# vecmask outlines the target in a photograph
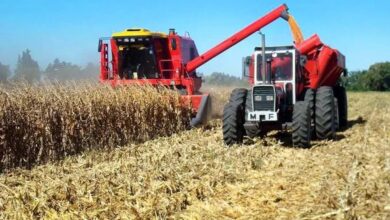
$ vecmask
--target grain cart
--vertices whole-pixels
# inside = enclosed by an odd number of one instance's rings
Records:
[[[238,144],[243,142],[243,136],[256,137],[264,136],[269,131],[291,128],[293,146],[309,147],[312,135],[320,139],[328,139],[333,138],[337,129],[347,125],[347,98],[345,89],[339,81],[342,74],[346,75],[345,58],[339,51],[324,44],[316,34],[305,41],[295,19],[288,14],[287,8],[284,4],[280,10],[276,10],[270,13],[267,22],[255,24],[254,29],[259,30],[276,19],[282,18],[288,21],[294,37],[294,45],[273,47],[266,47],[264,34],[262,38],[262,46],[256,48],[252,56],[243,59],[243,74],[249,81],[250,89],[233,89],[229,101],[224,107],[223,118],[223,138],[226,145]]]

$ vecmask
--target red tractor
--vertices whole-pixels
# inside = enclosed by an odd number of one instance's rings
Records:
[[[243,65],[243,75],[249,79],[250,89],[237,89],[233,90],[228,103],[224,106],[223,121],[223,136],[225,144],[229,145],[242,143],[244,136],[254,137],[263,135],[272,130],[280,130],[291,128],[293,145],[300,147],[309,147],[312,135],[314,135],[319,139],[330,139],[334,137],[336,130],[347,125],[347,99],[346,92],[340,81],[342,74],[346,75],[345,58],[339,51],[326,45],[315,35],[305,41],[298,26],[293,18],[287,12],[287,7],[283,5],[269,14],[268,24],[279,17],[288,21],[292,30],[295,42],[293,46],[266,47],[264,34],[262,42],[262,47],[256,48],[252,56],[244,58]],[[264,26],[258,24],[255,29],[260,29]]]

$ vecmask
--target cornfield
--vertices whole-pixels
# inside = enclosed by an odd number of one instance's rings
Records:
[[[290,135],[282,132],[272,132],[262,139],[246,139],[243,145],[226,148],[223,144],[220,120],[214,120],[206,127],[184,131],[168,137],[162,137],[140,143],[131,143],[121,148],[97,150],[93,149],[84,153],[67,157],[57,162],[34,167],[30,170],[18,169],[0,175],[0,219],[201,219],[390,219],[390,94],[382,93],[349,93],[349,129],[337,133],[336,140],[330,141],[314,141],[311,149],[292,148]],[[226,99],[228,95],[228,89],[216,96]],[[174,129],[186,124],[176,119]]]
[[[40,86],[18,85],[0,89],[0,171],[16,167],[30,167],[36,164],[40,164],[52,160],[56,160],[88,150],[96,148],[111,148],[131,142],[138,142],[168,135],[187,128],[191,112],[189,108],[181,105],[177,94],[166,89],[161,88],[141,87],[136,86],[113,89],[108,87],[91,84],[73,84],[69,83],[65,85],[53,84]]]

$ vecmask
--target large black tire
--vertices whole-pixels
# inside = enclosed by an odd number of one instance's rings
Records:
[[[239,144],[243,142],[243,137],[245,133],[245,130],[243,125],[245,121],[245,105],[247,90],[245,89],[235,89],[232,93],[229,102],[224,106],[223,117],[223,135],[224,143],[229,146],[235,144]]]
[[[334,96],[332,87],[324,86],[318,89],[316,94],[315,107],[315,131],[317,138],[322,139],[330,139],[334,138],[335,134],[336,127],[335,118],[336,120],[335,113],[335,109]]]
[[[311,89],[307,89],[305,93],[304,101],[308,102],[309,105],[311,109],[313,109],[314,112],[315,93],[315,91]]]
[[[339,126],[341,128],[345,128],[348,124],[348,102],[347,95],[345,87],[341,86],[337,86],[335,87],[334,88],[334,94],[338,101],[338,108]]]
[[[229,102],[233,103],[238,101],[240,105],[241,104],[245,105],[244,102],[246,100],[247,94],[248,93],[247,89],[243,88],[237,88],[235,89],[231,92],[231,94],[229,100]]]
[[[304,101],[308,103],[309,105],[310,111],[311,111],[310,115],[311,117],[311,121],[314,127],[314,111],[315,95],[315,90],[309,89],[307,89],[305,93]]]
[[[334,98],[335,110],[335,129],[336,131],[340,129],[340,125],[339,121],[340,123],[339,116],[339,109],[338,102],[337,98]]]
[[[302,101],[298,101],[294,106],[293,112],[292,131],[292,136],[293,146],[296,147],[301,147],[306,148],[310,147],[311,135],[311,116],[310,103],[308,102]]]

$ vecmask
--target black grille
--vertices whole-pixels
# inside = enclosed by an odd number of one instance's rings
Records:
[[[254,110],[257,111],[275,111],[274,108],[275,108],[274,104],[275,96],[274,91],[274,87],[270,86],[258,86],[253,88],[253,94]],[[273,98],[273,100],[271,101],[267,101],[267,96],[272,96]],[[256,98],[256,96],[261,96],[261,101],[257,101]]]

